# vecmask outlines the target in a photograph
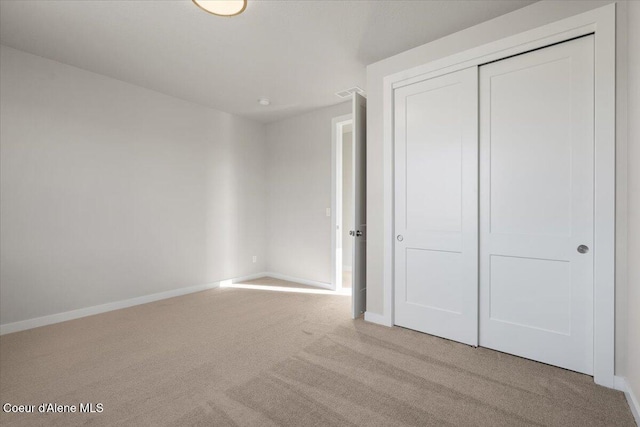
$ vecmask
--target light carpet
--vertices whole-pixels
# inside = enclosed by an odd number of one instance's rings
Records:
[[[401,328],[388,328],[349,318],[349,297],[221,288],[165,300],[0,337],[0,401],[18,404],[58,403],[62,404],[103,403],[104,412],[91,414],[0,414],[2,426],[52,425],[56,426],[91,425],[298,426],[581,426],[634,426],[633,418],[622,393],[595,385],[591,377],[482,348],[475,348]]]

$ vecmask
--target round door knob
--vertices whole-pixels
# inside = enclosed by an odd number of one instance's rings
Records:
[[[577,251],[581,254],[585,254],[589,252],[589,247],[585,245],[579,245],[577,249]]]
[[[398,235],[397,238],[397,240],[401,242],[403,241],[403,237],[402,235]]]

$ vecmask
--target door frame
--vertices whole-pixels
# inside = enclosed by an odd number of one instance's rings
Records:
[[[331,158],[331,231],[331,263],[332,267],[331,282],[332,290],[339,291],[343,290],[342,285],[342,259],[343,261],[342,247],[338,247],[338,243],[342,238],[343,227],[342,214],[342,169],[343,131],[345,126],[353,123],[353,114],[348,114],[333,118],[331,123],[332,135]]]
[[[394,137],[393,102],[395,89],[465,68],[477,66],[593,33],[595,40],[595,144],[594,269],[594,383],[614,388],[615,338],[615,186],[616,164],[615,160],[616,142],[616,4],[612,3],[577,15],[415,67],[385,77],[383,84],[383,142],[385,149],[383,156],[384,179],[383,196],[384,202],[383,311],[382,316],[375,316],[382,323],[390,326],[394,324],[394,193]]]

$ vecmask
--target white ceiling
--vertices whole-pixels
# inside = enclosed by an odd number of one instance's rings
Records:
[[[0,0],[0,43],[18,49],[115,78],[173,96],[264,122],[273,121],[311,109],[342,102],[334,93],[356,85],[365,88],[365,66],[374,62],[533,3],[529,0],[463,1],[300,1],[250,0],[245,13],[233,18],[217,17],[204,12],[187,0]],[[264,96],[272,99],[272,105],[265,108],[257,105],[257,99]]]

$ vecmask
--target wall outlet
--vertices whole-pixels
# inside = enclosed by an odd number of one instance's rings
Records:
[[[329,217],[331,216],[331,208],[326,208],[326,216]]]
[[[254,255],[252,258],[253,263],[256,263],[257,261],[257,256]]]

